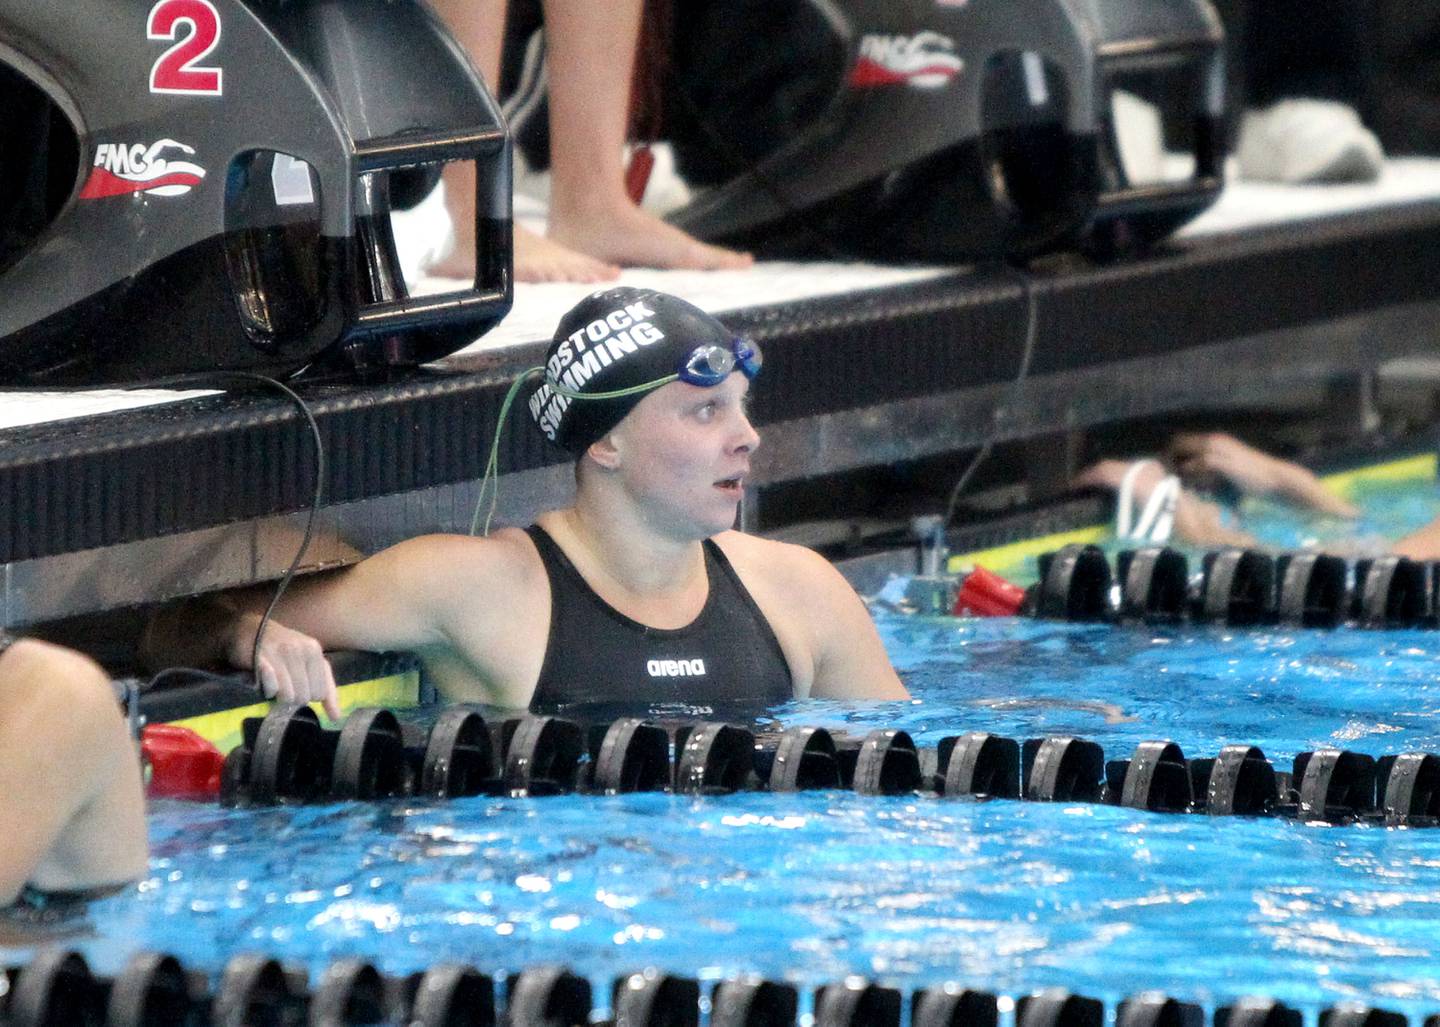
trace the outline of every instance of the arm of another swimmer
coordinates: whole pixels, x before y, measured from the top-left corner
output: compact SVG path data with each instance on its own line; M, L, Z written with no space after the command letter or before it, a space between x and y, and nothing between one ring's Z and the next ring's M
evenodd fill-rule
M909 694L893 668L869 612L851 586L831 564L816 553L800 550L802 576L807 579L804 607L816 639L814 680L810 694L814 698L906 699Z
M1391 548L1391 553L1417 560L1431 560L1440 559L1440 518L1436 518L1428 524L1394 543Z
M11 905L27 881L49 889L77 889L114 884L143 875L146 865L146 843L139 764L107 678L98 666L78 654L39 642L19 641L0 658L0 839L0 907Z

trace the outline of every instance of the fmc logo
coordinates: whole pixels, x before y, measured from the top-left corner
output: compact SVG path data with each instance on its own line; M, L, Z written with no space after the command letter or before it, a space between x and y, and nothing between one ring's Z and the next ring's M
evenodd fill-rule
M195 154L193 148L171 139L162 139L150 144L101 143L97 146L92 170L80 194L80 199L92 199L140 193L168 197L184 195L200 184L206 174L205 169L196 163L164 155L171 152L187 156Z
M947 36L926 30L912 36L868 34L861 39L860 57L850 73L849 84L858 87L871 87L901 84L923 89L936 89L945 85L962 71L965 62L954 53L955 43Z

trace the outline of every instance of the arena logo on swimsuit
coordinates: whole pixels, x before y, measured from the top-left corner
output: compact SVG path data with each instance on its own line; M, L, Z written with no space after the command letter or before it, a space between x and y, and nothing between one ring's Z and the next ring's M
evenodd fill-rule
M706 671L703 659L699 658L678 660L670 659L664 660L654 659L647 661L647 672L652 677L677 677L706 676Z
M960 74L964 67L964 61L955 54L955 42L947 36L927 30L912 36L869 34L862 38L859 58L849 75L849 84L858 87L872 87L903 84L922 89L936 89L944 86Z
M656 313L642 302L635 302L616 309L576 331L560 344L546 365L547 376L558 381L568 389L579 391L603 368L631 353L665 338L665 334L648 319ZM548 439L554 441L560 420L570 403L570 398L555 393L548 384L542 384L529 401L530 412Z

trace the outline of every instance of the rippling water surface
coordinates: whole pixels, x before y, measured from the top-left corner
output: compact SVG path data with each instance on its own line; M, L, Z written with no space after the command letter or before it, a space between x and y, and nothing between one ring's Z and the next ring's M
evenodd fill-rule
M815 984L853 971L907 985L950 979L1013 993L1053 984L1111 998L1154 986L1207 1002L1261 990L1313 1008L1352 996L1421 1011L1440 1007L1440 832L1150 814L1101 806L906 798L876 799L830 792L793 796L750 794L695 800L658 795L408 802L243 811L161 803L154 813L152 874L137 893L96 904L94 937L81 946L97 967L114 969L136 948L166 948L195 966L216 969L237 950L281 951L318 969L338 955L362 955L397 973L456 957L496 971L564 960L598 981L649 963L708 978L747 969ZM1156 632L1001 621L941 621L881 615L885 638L917 699L897 705L796 704L777 710L778 719L851 729L899 725L925 743L962 730L984 729L1019 737L1070 732L1097 740L1115 757L1147 738L1173 738L1191 755L1212 755L1225 742L1253 742L1282 763L1299 750L1333 743L1373 754L1440 748L1440 636L1428 634Z
M790 796L747 794L697 800L658 795L410 802L245 811L160 803L152 816L152 872L138 892L96 904L93 936L79 943L96 968L113 971L137 948L161 948L212 971L238 950L278 952L318 969L339 955L361 955L396 973L455 957L497 972L544 961L564 961L598 981L649 964L709 979L747 969L812 985L854 972L909 987L949 979L1013 994L1052 984L1111 999L1148 987L1209 1003L1261 991L1315 1010L1342 998L1361 998L1412 1012L1440 1012L1440 831L1302 825L1291 821L1150 814L1110 807L910 798L879 799L832 792ZM859 730L901 726L924 744L973 728L1019 737L1072 733L1099 741L1114 759L1142 740L1169 738L1197 757L1236 741L1259 745L1283 767L1297 751L1333 744L1375 755L1440 748L1440 633L1164 631L1019 622L923 619L880 613L883 637L916 699L896 704L795 703L773 712L780 721Z

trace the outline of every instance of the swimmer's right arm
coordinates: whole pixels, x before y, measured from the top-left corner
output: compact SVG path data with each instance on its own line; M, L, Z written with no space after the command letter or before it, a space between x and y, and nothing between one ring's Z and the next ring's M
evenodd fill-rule
M476 596L502 597L509 547L495 540L450 536L429 536L407 540L347 568L297 579L283 596L266 631L260 654L261 680L267 694L293 701L322 701L335 717L335 681L321 649L399 650L446 646L464 654L477 646L475 617ZM274 590L264 586L197 600L166 612L152 621L143 647L149 664L226 662L249 670L255 633Z
M197 598L162 610L149 619L141 644L141 659L153 673L167 666L196 666L226 665L248 671L258 664L258 678L264 695L282 702L320 702L332 720L340 717L335 681L320 641L271 617L257 654L253 644L268 597L255 590Z

